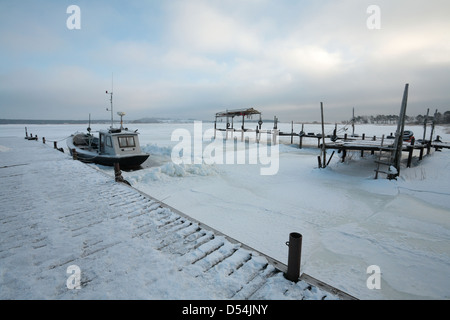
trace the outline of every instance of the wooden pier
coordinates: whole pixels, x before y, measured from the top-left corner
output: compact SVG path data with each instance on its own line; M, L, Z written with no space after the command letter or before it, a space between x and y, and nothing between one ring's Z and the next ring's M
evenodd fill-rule
M361 156L364 157L364 152L369 151L372 155L376 152L392 152L394 149L394 141L389 139L385 139L383 136L382 140L374 138L376 139L368 140L339 140L334 142L326 143L325 145L325 149L333 149L338 150L338 153L343 152L342 161L344 163L346 155L348 151L361 151ZM414 150L419 150L420 152L419 160L422 160L423 156L424 149L429 149L429 144L414 144L410 143L402 146L402 152L408 152L409 157L408 164L408 168L412 164L410 159Z
M378 137L374 136L368 139L364 133L361 137L354 135L354 110L353 108L352 127L352 135L338 136L337 123L332 135L325 135L324 124L324 119L323 102L320 103L321 109L321 118L322 132L318 134L311 132L305 134L303 122L299 133L294 131L294 121L291 121L291 128L290 132L284 132L278 129L278 117L274 117L273 129L269 130L262 130L262 124L261 113L253 108L234 110L216 113L216 117L214 125L215 133L214 139L216 136L216 131L226 131L226 140L231 132L231 138L236 139L233 135L236 132L241 132L241 141L244 141L244 132L255 132L256 138L256 143L260 141L262 132L272 136L272 143L276 144L279 137L290 137L291 146L294 142L294 136L299 138L299 148L303 148L303 139L308 138L317 139L317 147L321 149L321 154L318 158L319 168L325 168L329 163L335 152L334 150L327 162L327 149L331 149L338 150L338 153L342 153L342 163L346 158L347 152L352 151L359 151L362 158L367 150L373 155L378 152L378 158L375 162L377 165L375 178L377 178L379 173L386 173L389 179L394 179L399 176L402 153L408 152L407 168L411 166L414 151L419 151L419 160L422 160L426 149L429 155L433 147L437 152L444 148L450 148L450 143L441 141L438 135L434 141L433 136L437 109L431 123L431 131L430 138L426 140L426 132L428 120L429 108L424 124L424 129L423 138L416 141L414 137L410 138L405 138L405 126L406 112L409 88L409 84L405 84L397 128L395 135ZM255 114L259 116L258 125L255 130L245 129L244 125L245 121L245 117L250 117ZM226 118L226 129L221 129L217 128L217 118ZM242 124L240 129L235 129L233 119L237 116L242 116ZM387 166L387 169L382 169L381 166Z

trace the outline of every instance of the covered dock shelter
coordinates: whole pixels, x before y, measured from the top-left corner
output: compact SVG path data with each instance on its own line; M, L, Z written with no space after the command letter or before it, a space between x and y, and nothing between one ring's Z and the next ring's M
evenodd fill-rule
M255 130L245 128L245 118L250 118L254 115L259 115L259 119L258 124L255 131L261 130L262 123L262 116L261 112L253 108L246 108L242 109L228 110L216 113L215 116L214 128L215 136L216 138L216 131L226 131L226 139L228 139L228 133L231 132L232 137L234 132L241 132L241 140L244 141L244 133L249 131L253 131ZM234 129L234 117L242 117L241 129ZM217 128L217 123L218 119L222 119L226 117L226 128Z

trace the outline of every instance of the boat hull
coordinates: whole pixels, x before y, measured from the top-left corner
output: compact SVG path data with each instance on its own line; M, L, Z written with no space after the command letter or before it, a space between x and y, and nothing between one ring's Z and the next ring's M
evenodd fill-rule
M116 157L97 155L93 157L91 154L87 154L83 153L83 150L79 150L75 149L77 153L77 158L81 161L87 163L93 163L106 166L114 166L115 163L119 163L121 168L129 168L138 167L144 162L148 159L149 155L148 154L136 155L124 156ZM71 149L70 153L73 155Z

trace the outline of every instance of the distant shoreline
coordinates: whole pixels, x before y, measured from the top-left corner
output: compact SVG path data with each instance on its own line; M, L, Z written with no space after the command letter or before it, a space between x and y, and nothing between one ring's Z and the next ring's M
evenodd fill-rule
M11 119L0 119L0 125L3 124L84 124L89 122L86 120L43 120ZM108 123L108 121L104 120L106 121L93 121L90 123Z
M88 124L88 120L41 120L19 119L0 119L0 125L13 124L33 125L46 124ZM127 121L127 123L134 123L132 124L141 123L179 123L192 122L197 120L191 119L183 120L179 119L175 120L169 119L161 119L145 118L147 119L142 119ZM91 124L110 124L112 120L96 120L91 122ZM117 119L114 123L118 123ZM206 122L211 122L209 121L203 121Z

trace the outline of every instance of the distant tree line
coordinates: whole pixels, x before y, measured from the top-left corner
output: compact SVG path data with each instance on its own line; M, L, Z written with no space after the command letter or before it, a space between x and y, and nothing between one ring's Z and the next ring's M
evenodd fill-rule
M353 120L345 121L343 123L353 123L351 122L362 124L397 124L399 116L397 115L380 115L372 116L374 115L369 116L363 115L365 116L355 116ZM436 115L428 115L428 122L435 121L435 124L450 124L450 110L443 113L437 112ZM408 123L423 124L426 118L426 115L418 115L416 116L406 116L406 122Z

